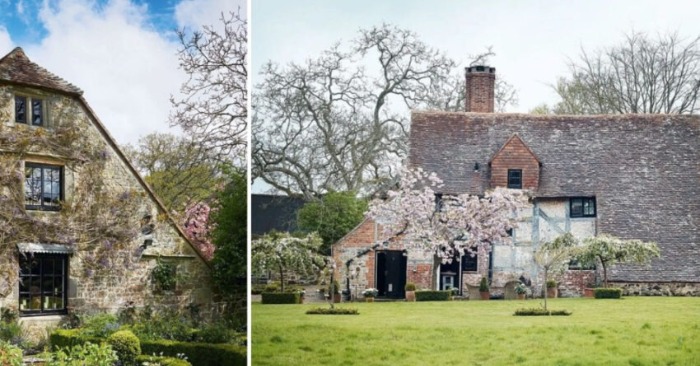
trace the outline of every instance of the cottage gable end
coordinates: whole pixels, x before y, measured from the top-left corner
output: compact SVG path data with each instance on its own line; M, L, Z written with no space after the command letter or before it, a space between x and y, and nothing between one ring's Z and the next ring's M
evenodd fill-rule
M499 187L525 189L533 191L537 191L539 183L540 166L541 162L532 151L517 134L513 134L493 157L489 162L491 169L491 178L490 183L492 188Z

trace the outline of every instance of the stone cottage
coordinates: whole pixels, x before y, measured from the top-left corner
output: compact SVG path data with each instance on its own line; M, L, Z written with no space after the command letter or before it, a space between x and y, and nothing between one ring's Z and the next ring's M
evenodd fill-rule
M81 90L29 60L20 47L0 59L0 202L0 261L3 274L0 280L0 307L17 309L24 324L43 330L47 324L55 324L70 312L116 311L130 303L136 306L151 305L155 307L166 305L183 307L190 304L206 305L212 302L209 267L197 249L190 243L159 200L130 163L83 97ZM160 276L152 276L157 267Z
M662 257L654 260L650 266L616 265L609 276L613 283L629 294L680 295L700 295L700 115L582 115L572 116L493 113L495 67L475 66L466 69L466 112L413 112L411 118L409 164L437 174L444 182L441 195L465 193L480 195L494 187L528 190L531 197L528 210L520 215L520 224L512 231L513 245L496 245L492 252L458 258L450 264L440 264L428 255L403 249L400 244L378 242L378 225L369 219L334 245L333 254L339 274L350 290L376 286L382 295L401 298L405 281L416 282L419 288L458 288L463 293L477 285L480 276L488 276L496 290L515 280L523 279L531 281L536 294L542 286L542 277L532 259L534 251L540 244L568 231L581 239L605 232L623 238L658 242ZM560 292L572 296L579 295L585 286L596 280L596 271L572 265L560 279Z

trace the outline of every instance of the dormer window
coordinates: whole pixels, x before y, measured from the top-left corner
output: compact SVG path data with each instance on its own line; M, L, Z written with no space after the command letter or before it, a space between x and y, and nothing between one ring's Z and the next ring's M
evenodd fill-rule
M45 116L44 103L43 99L24 96L19 96L15 96L15 122L18 123L29 124L35 126L45 126Z
M508 169L507 173L508 175L508 182L507 187L511 189L522 189L522 169Z

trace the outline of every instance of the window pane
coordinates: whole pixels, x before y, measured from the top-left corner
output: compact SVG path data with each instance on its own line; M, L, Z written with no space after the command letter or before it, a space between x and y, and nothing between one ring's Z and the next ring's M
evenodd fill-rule
M571 202L571 209L570 216L572 217L583 216L582 200L580 199L572 199Z
M585 199L583 203L583 207L584 215L589 216L594 216L595 214L595 204L593 199Z
M15 121L19 123L26 123L26 97L16 96L15 99Z
M44 276L49 275L53 275L54 271L54 260L49 258L45 258L42 262L43 268L43 274Z
M32 124L36 126L39 126L43 124L43 115L42 100L38 99L32 99Z

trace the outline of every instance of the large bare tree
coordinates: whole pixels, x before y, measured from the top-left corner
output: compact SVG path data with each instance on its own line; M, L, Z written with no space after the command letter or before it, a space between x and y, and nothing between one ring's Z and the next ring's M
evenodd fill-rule
M253 98L253 178L262 180L278 190L290 195L300 194L309 199L331 191L355 191L363 195L370 195L393 181L396 169L407 155L407 145L410 109L463 110L464 100L456 101L464 92L453 89L463 85L464 80L455 76L456 63L442 52L428 46L413 32L390 25L383 25L361 30L356 38L347 44L337 44L304 64L291 63L283 67L270 61L261 72L263 80L257 85Z
M213 26L203 26L202 30L190 33L185 30L177 31L181 46L178 55L180 66L187 74L188 78L181 86L182 97L171 96L171 103L174 109L170 117L170 123L181 127L203 150L205 154L226 162L234 161L240 166L245 160L247 121L247 22L238 11L221 15L221 29Z
M554 88L562 100L552 109L555 114L604 114L649 113L684 114L696 113L700 108L698 104L698 92L700 88L700 37L683 39L676 33L662 35L652 38L643 33L632 32L626 35L623 42L614 46L590 52L582 49L578 59L569 63L570 76L559 78Z

